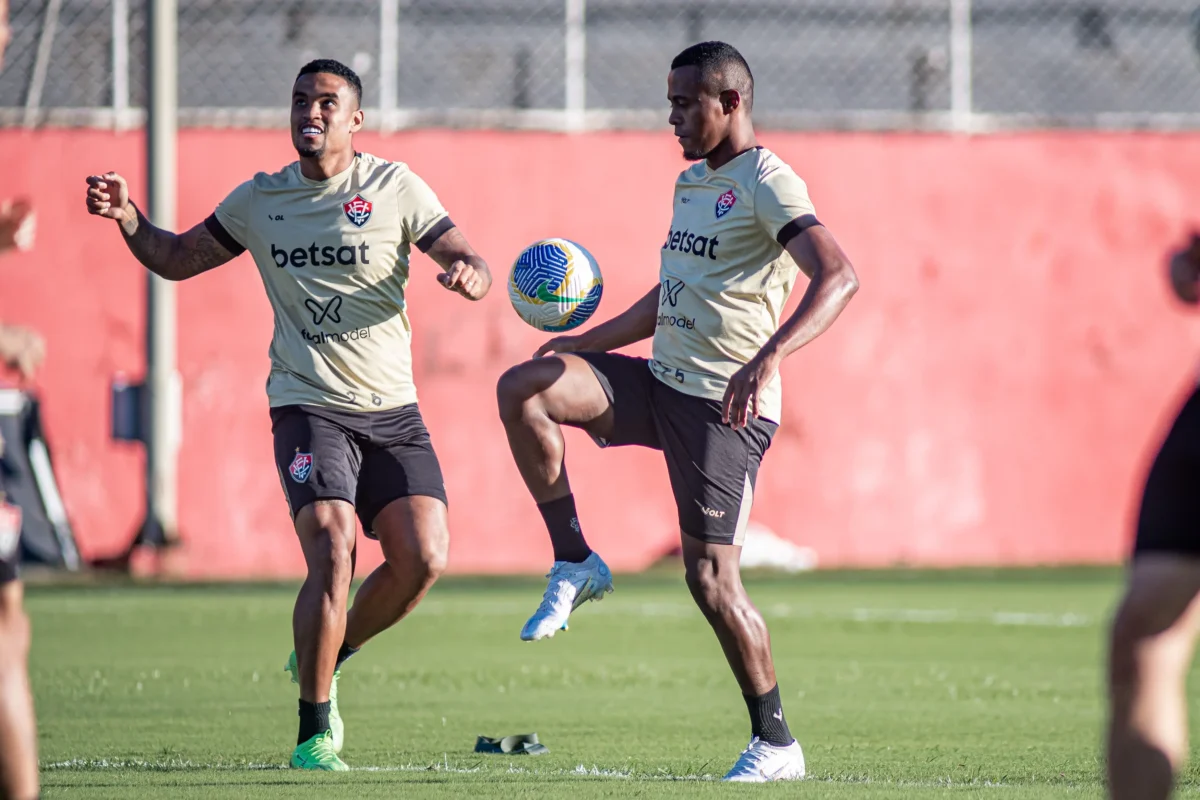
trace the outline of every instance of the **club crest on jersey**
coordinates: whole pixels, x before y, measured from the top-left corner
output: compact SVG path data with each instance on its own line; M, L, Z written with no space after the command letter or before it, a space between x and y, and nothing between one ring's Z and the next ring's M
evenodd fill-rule
M730 211L735 204L737 199L732 188L721 195L717 200L715 209L716 213L716 218L720 219Z
M313 464L313 457L311 453L301 453L297 452L289 468L289 472L292 478L298 483L305 483L310 474Z
M356 194L354 198L347 202L343 206L344 212L351 223L360 228L368 221L371 215L373 206L370 202L362 198L361 194Z

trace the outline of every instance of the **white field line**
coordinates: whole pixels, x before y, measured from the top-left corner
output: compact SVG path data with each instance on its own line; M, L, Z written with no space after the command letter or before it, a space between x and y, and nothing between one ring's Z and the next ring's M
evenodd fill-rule
M794 618L866 623L891 622L922 624L981 624L999 626L1066 628L1098 626L1097 616L1075 612L967 611L952 609L888 608L864 608L830 609L796 604L776 603L764 606L760 609L766 618ZM699 611L692 605L684 602L622 603L617 599L603 603L586 605L585 612L622 616L655 617L698 617ZM471 604L433 600L421 605L419 613L442 615L461 613L479 616L520 616L529 614L533 605L512 602Z

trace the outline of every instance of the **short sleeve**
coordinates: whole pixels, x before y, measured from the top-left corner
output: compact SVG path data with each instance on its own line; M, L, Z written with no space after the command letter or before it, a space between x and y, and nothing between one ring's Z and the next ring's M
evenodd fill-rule
M422 179L411 171L406 171L402 176L399 189L399 207L405 240L416 245L422 252L426 252L441 235L454 226L432 188Z
M756 218L764 231L784 247L796 235L808 228L819 224L804 181L788 167L784 166L772 171L761 180L755 191L754 205Z
M247 248L251 198L253 187L253 181L247 181L234 189L217 207L205 223L208 229L223 247L236 255L244 252Z

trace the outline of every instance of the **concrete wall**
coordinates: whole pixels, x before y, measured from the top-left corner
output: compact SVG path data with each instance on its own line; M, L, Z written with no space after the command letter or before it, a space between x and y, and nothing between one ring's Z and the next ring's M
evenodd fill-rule
M1194 373L1200 327L1170 298L1162 255L1200 215L1200 136L1035 134L969 139L940 136L765 134L760 138L805 176L821 218L842 242L859 271L863 289L831 332L785 364L785 418L760 474L754 520L818 550L822 565L1108 563L1122 557L1146 459ZM0 320L37 326L48 337L48 362L39 380L62 489L86 557L120 550L140 520L142 457L137 448L108 441L109 382L116 373L142 374L144 271L128 254L114 225L85 215L85 175L112 169L124 172L145 204L141 135L68 130L0 131L5 167L0 196L31 195L39 211L39 239L33 254L8 258L0 271ZM456 221L501 277L524 244L550 234L574 238L594 251L607 278L601 320L622 310L656 282L658 250L669 221L672 181L683 163L669 134L553 134L424 131L362 138L359 149L409 163L434 186ZM253 264L247 257L179 286L180 361L185 387L180 499L183 547L172 568L192 576L292 575L303 568L274 469L264 388L272 318ZM543 337L516 319L501 285L482 304L468 304L437 286L433 262L416 255L410 292L417 383L451 496L452 568L457 571L539 571L551 558L541 521L513 466L495 410L494 381L507 366L529 355ZM616 569L641 569L676 540L674 512L660 455L646 451L599 451L583 436L568 432L570 468L586 534ZM259 170L277 168L295 158L284 131L182 131L179 225L196 224L235 185ZM379 549L368 542L359 569L376 563Z

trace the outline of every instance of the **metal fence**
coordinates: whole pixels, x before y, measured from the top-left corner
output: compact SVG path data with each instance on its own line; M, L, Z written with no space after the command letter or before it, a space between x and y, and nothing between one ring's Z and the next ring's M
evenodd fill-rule
M756 114L766 126L819 129L889 128L982 131L1018 127L1200 127L1200 0L723 0L179 0L179 98L182 125L283 125L291 82L301 63L318 56L342 59L363 75L369 124L386 128L438 125L554 128L649 127L665 122L665 78L671 58L686 45L706 39L728 40L744 52L756 76ZM147 0L11 0L13 38L0 80L0 125L70 124L127 126L139 124L145 86Z

